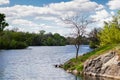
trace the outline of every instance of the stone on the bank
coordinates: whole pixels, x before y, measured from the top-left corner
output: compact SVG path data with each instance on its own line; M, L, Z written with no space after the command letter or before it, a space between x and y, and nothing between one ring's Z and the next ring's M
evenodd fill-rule
M78 71L77 70L73 70L72 73L76 75L78 74Z
M111 51L107 53L99 56L99 57L93 59L87 60L84 64L84 68L83 72L86 74L97 76L102 76L115 78L119 78L120 80L120 62L119 57L117 53L113 51Z

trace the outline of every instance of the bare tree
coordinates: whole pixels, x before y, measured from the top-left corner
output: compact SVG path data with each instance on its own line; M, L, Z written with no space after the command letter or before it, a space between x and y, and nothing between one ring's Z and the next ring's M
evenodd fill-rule
M82 14L78 14L80 15L71 16L73 17L61 18L61 20L66 24L70 24L71 27L69 27L73 29L73 34L75 38L74 43L76 50L76 59L78 59L78 55L80 47L80 46L82 43L82 37L85 36L86 31L86 27L89 26L87 25L93 22L89 17L88 15Z

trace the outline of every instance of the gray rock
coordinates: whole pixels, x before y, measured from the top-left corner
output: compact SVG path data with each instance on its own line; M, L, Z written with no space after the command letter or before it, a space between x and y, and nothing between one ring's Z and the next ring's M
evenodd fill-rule
M103 55L100 55L99 57L89 60L87 60L84 64L84 68L83 72L86 74L100 76L110 77L119 78L120 80L120 61L118 60L119 56L118 57L117 53L114 52L116 51L112 51Z

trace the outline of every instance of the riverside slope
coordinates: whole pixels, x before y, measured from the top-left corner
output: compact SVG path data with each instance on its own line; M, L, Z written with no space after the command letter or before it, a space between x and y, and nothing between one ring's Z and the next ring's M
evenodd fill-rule
M120 79L120 57L118 53L114 51L109 51L108 53L101 55L96 58L87 60L84 64L84 69L83 70L84 74L88 75L97 76L107 77Z

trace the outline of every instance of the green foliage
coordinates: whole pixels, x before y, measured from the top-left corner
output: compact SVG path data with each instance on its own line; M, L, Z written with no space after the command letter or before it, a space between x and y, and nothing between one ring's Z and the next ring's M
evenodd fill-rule
M6 30L8 31L3 31L0 35L0 49L17 49L26 48L28 46L62 46L66 45L66 39L62 36L57 33L53 34L51 33L45 34L42 30L42 32L38 34L32 33L30 33L26 32L28 33L22 32L16 32L12 30L13 31Z
M93 49L98 47L98 44L100 43L91 41L89 42L90 48L94 48Z
M89 39L90 41L89 42L90 48L97 48L99 46L100 42L99 37L98 36L101 29L99 28L94 28L89 34Z
M7 38L0 37L0 49L2 49L6 48L7 49L9 47L10 43L9 39L8 41Z
M108 44L116 44L120 43L120 30L119 25L111 22L110 23L106 23L103 29L103 31L102 29L99 35L100 39L101 44L100 42L101 47L102 46Z
M104 53L105 52L106 52L112 49L118 45L112 44L114 45L106 45L98 48L92 51L82 55L83 56L79 56L77 60L74 58L71 59L65 63L64 62L63 68L66 70L75 70L82 71L83 69L83 65L86 60L91 58L96 57Z
M65 37L64 37L57 33L54 34L50 33L44 34L46 33L42 34L44 33L40 34L42 33L38 34L34 34L33 36L32 45L36 46L34 45L43 46L62 46L66 45L66 41Z
M79 41L80 39L80 43L85 45L89 45L89 39L85 36L81 37L79 37L79 39L78 38L68 37L66 38L67 44L72 45L74 45L76 41L77 38Z
M103 29L101 30L99 35L98 35L100 39L100 44L101 46L109 44L119 44L120 42L120 26L119 22L120 16L120 11L117 12L119 13L115 16L113 16L113 20L110 22L105 22L105 25Z
M24 42L17 41L13 39L11 39L7 36L5 35L1 37L0 38L0 49L22 49L27 47L27 44Z
M83 64L79 64L76 66L76 70L81 71L82 71L84 67Z
M10 50L11 48L14 49L20 49L28 47L26 46L28 45L24 42L20 42L13 40L12 40L10 44Z
M0 14L0 32L3 31L6 26L8 26L8 22L7 24L5 20L5 15L1 13Z
M51 37L48 37L46 43L48 46L53 45L54 41Z

